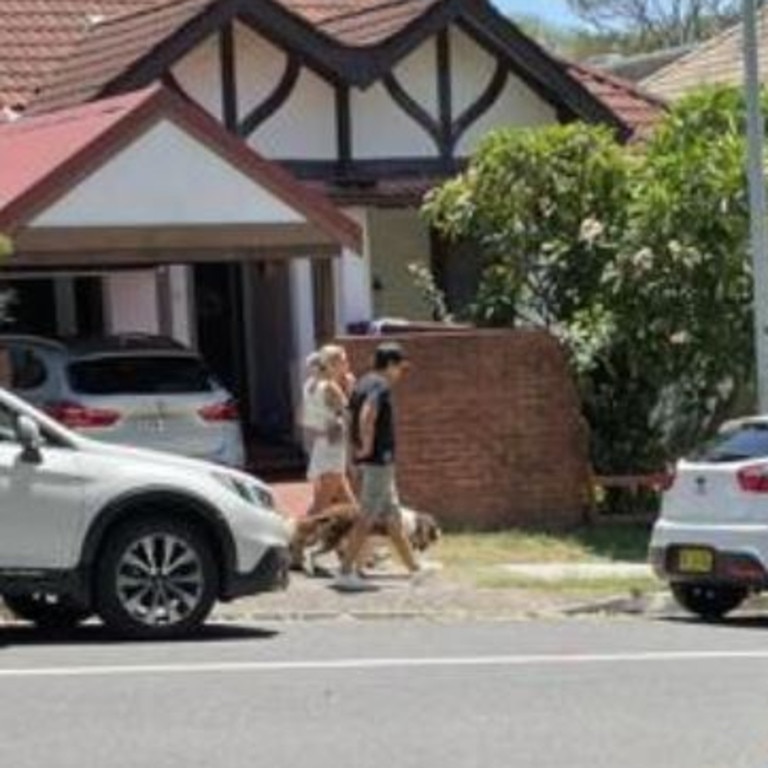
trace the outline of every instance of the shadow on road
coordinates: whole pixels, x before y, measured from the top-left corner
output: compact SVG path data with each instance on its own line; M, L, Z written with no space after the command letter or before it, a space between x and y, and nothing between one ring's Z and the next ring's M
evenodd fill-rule
M89 624L70 630L53 631L40 629L29 625L19 625L0 627L0 649L11 646L104 645L162 643L187 644L233 642L247 640L270 640L279 635L279 631L254 627L225 624L209 623L197 632L185 638L169 640L128 640L115 637L106 628L99 624Z
M728 617L719 621L706 621L699 618L686 616L667 616L656 619L662 623L679 624L710 628L714 630L731 630L735 629L768 631L768 615L762 614L750 614L748 615L740 615Z

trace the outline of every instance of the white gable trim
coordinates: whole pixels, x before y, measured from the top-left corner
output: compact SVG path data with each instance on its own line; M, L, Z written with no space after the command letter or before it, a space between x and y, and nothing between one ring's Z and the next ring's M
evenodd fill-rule
M152 125L147 130L62 197L36 216L29 226L33 229L39 227L170 226L218 224L272 224L305 223L304 217L170 120L165 118Z

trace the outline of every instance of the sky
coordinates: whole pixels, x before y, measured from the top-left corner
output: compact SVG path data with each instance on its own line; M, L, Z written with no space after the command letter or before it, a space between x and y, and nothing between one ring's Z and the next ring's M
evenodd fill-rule
M540 17L552 22L560 23L565 26L571 26L577 24L578 20L569 12L566 0L494 0L496 5L505 13L513 16L516 12Z

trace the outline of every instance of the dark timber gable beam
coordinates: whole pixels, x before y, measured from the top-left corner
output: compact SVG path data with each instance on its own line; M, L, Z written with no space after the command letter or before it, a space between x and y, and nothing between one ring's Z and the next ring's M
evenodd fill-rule
M381 79L404 109L419 123L427 123L402 93L392 73L398 62L431 37L438 39L438 60L444 64L449 58L449 38L447 32L452 23L458 24L480 44L508 65L510 69L552 104L560 114L611 125L625 138L631 131L612 111L569 74L567 69L496 10L488 0L444 0L436 3L399 33L378 45L364 48L346 47L282 6L278 0L217 0L104 88L101 96L138 89L162 77L181 58L209 36L220 33L223 79L227 79L227 50L231 48L231 26L236 18L289 53L289 64L283 79L262 105L238 122L236 111L237 101L225 93L224 115L242 136L276 111L290 94L301 66L307 66L333 86L366 88ZM450 106L449 75L440 68L440 113L438 146L442 154L454 146L464 131L488 108L503 90L503 74L498 70L486 92L448 130L446 114Z

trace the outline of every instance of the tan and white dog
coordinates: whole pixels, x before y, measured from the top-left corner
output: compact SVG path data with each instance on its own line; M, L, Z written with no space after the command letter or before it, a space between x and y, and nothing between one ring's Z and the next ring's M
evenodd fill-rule
M291 546L292 563L294 568L303 570L309 575L314 575L316 571L316 558L332 552L341 555L358 513L357 508L351 505L337 505L322 512L297 521ZM422 553L438 542L441 535L441 530L434 516L402 507L401 516L404 531L415 552ZM372 537L387 535L385 523L381 521L376 521L372 530Z

